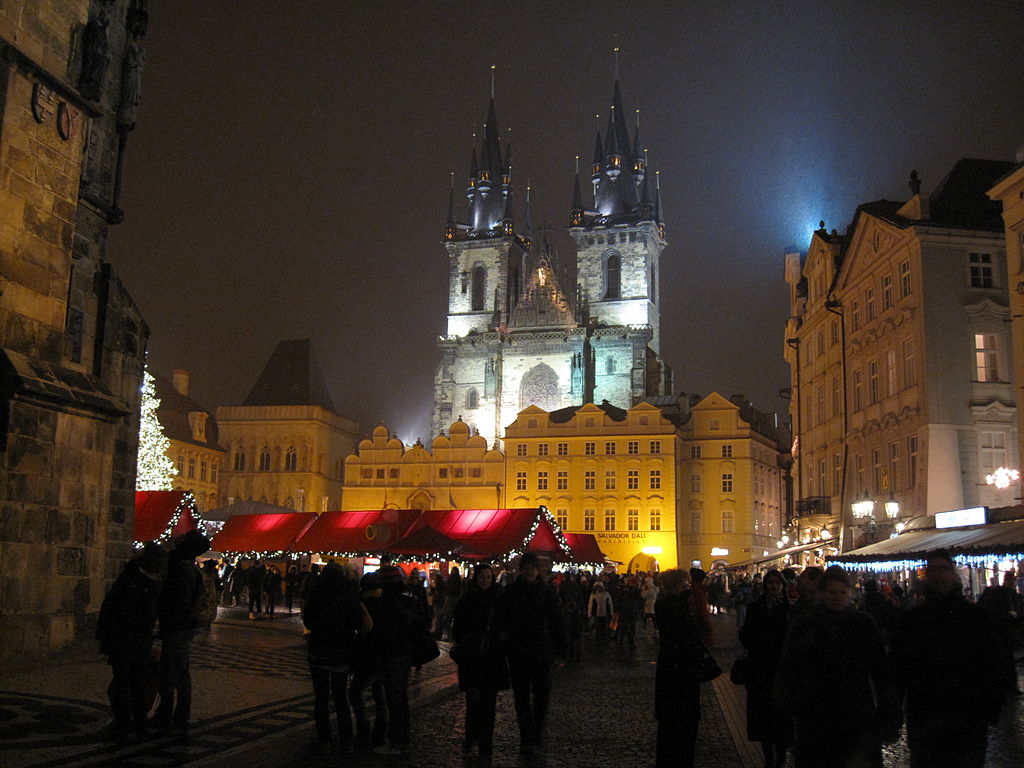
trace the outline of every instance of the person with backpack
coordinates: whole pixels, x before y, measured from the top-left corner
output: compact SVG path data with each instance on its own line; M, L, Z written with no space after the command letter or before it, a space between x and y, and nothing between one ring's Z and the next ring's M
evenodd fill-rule
M155 676L152 671L153 632L157 617L157 607L166 559L165 551L156 542L147 542L140 553L127 563L102 602L95 636L100 642L100 649L107 657L112 673L112 679L107 691L115 719L108 731L111 739L118 743L128 743L133 736L142 741L148 735L147 714L155 694Z
M360 601L360 595L356 585L347 578L343 568L332 560L323 569L303 610L303 622L308 632L308 658L314 693L314 717L317 735L317 752L328 755L334 742L331 735L330 704L333 699L338 726L338 748L344 755L354 752L351 719L348 700L347 682L357 647L358 632L368 632L373 624Z
M191 530L178 539L168 558L167 576L158 601L158 614L162 643L160 665L160 702L152 721L155 728L171 728L183 734L189 730L191 714L191 691L190 656L191 644L197 630L204 626L205 617L209 612L202 576L195 559L210 549L210 541L197 530Z

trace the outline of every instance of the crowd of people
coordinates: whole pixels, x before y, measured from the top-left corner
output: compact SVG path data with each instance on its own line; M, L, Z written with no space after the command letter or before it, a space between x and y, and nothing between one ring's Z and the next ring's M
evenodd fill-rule
M963 597L953 561L941 550L929 556L924 581L911 593L867 578L855 585L842 567L772 570L754 578L724 579L696 568L651 574L581 573L543 574L536 554L522 554L515 571L480 562L463 576L456 567L447 575L404 572L393 564L359 577L353 568L333 562L303 570L259 564L218 572L211 563L195 565L210 543L192 531L169 553L149 543L126 566L103 603L97 633L113 672L108 692L114 714L111 736L119 742L146 737L152 728L187 732L191 714L190 645L197 631L211 622L218 602L271 616L282 589L289 612L300 605L307 636L318 752L403 754L410 741L409 683L411 672L439 655L436 639L449 640L465 702L464 754L492 757L498 693L511 688L522 755L543 751L555 660L579 663L584 636L590 633L595 654L612 642L624 653L634 650L639 626L657 630L659 641L655 689L656 766L693 766L700 713L700 686L712 636L711 613L734 609L744 654L732 671L733 682L747 687L747 738L762 745L765 768L782 768L791 752L796 767L876 768L882 765L882 745L896 739L905 723L913 768L944 763L970 768L983 766L987 730L1008 698L1019 694L1012 657L1020 644L1024 612L1013 574L989 588L976 604ZM154 659L154 636L162 641L158 664Z

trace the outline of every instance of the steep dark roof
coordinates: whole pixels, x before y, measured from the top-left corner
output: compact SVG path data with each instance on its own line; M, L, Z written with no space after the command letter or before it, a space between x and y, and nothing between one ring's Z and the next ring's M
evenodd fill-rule
M936 223L949 226L1002 231L1001 202L989 200L986 193L996 181L1014 167L1014 162L966 158L958 161L951 171L930 196L930 219Z
M178 392L170 380L158 374L154 374L155 393L160 402L157 412L157 417L168 438L221 451L225 450L218 444L219 436L217 422L209 411L193 399ZM206 443L193 439L193 432L187 416L192 412L203 412L207 414L205 430Z
M576 413L582 406L569 406L564 408L549 412L550 421L554 423L565 423L571 420ZM614 421L619 422L624 421L627 415L627 411L612 405L606 400L595 405L606 413L606 415Z
M336 412L310 341L309 339L280 341L263 370L259 378L241 405L252 406L315 405Z

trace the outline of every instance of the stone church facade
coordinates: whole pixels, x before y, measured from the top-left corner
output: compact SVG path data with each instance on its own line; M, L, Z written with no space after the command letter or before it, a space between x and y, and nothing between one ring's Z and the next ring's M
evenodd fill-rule
M145 0L42 0L0 3L0 303L0 557L0 665L59 651L78 639L90 638L104 594L131 551L141 381L148 331L140 312L106 260L108 230L124 218L120 202L126 144L135 126L147 19Z
M547 411L604 399L626 409L646 398L671 392L673 374L659 356L658 276L661 254L666 244L657 188L652 192L637 128L631 136L624 117L619 81L615 82L612 108L605 134L597 133L591 174L592 204L585 206L578 172L569 228L576 246L576 289L568 294L560 284L549 244L534 242L527 213L521 230L516 223L509 147L502 148L492 98L479 155L474 147L466 193L468 204L461 221L456 216L453 189L444 239L449 265L448 333L439 340L441 359L436 375L432 433L439 434L458 417L493 446L519 412L533 404Z

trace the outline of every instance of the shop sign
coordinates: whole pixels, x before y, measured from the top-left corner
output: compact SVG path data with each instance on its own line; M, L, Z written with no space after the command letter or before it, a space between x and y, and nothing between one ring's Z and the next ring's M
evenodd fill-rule
M986 517L987 507L976 507L937 513L934 515L935 521L935 527L938 529L976 525L982 525L987 522Z

